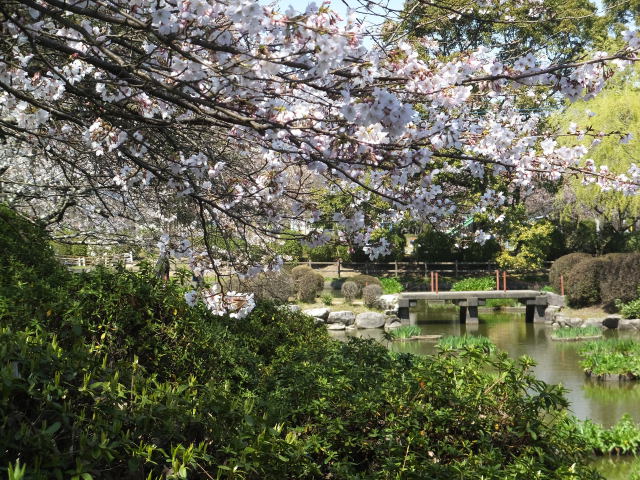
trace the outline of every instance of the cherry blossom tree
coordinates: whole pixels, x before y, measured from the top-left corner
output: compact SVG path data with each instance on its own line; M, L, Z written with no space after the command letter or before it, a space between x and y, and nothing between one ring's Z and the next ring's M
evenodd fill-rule
M159 247L189 258L196 272L210 271L220 276L233 272L250 276L280 267L283 261L268 248L295 219L312 226L303 241L320 245L329 238L318 209L318 194L325 189L352 195L352 208L331 218L355 244L366 245L373 259L389 249L383 238L377 245L370 237L378 222L393 223L405 218L435 223L456 214L471 214L505 203L504 195L481 182L490 175L521 189L533 189L538 180L555 180L566 174L586 175L587 180L632 194L638 190L640 171L634 164L626 174L615 175L582 159L587 148L560 146L540 130L540 116L521 114L515 106L516 95L536 95L536 86L545 85L572 100L596 95L615 66L635 60L640 41L637 32L626 32L626 48L563 64L552 64L530 54L507 65L486 48L440 58L437 43L427 38L412 43L384 44L376 33L375 42L364 39L371 32L352 15L342 21L327 5L283 12L248 0L5 0L0 6L0 134L5 141L1 180L3 201L57 226L68 222L77 231L130 235L197 232L198 243L163 235ZM214 309L242 314L251 306L232 304L215 289L202 297ZM384 204L372 222L362 207L375 198ZM416 52L426 44L434 54L427 59ZM481 188L469 196L468 179ZM480 104L486 112L480 117L476 111Z

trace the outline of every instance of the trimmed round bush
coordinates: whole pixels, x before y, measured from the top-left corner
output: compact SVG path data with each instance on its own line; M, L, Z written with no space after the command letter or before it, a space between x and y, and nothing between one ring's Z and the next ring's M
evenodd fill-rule
M291 270L291 275L294 281L295 282L296 282L302 277L306 274L310 272L313 272L313 270L310 266L306 265L298 265Z
M549 271L549 282L556 292L560 292L560 276L562 275L566 278L568 271L581 261L589 258L593 258L590 254L579 252L577 253L571 253L558 258L553 263Z
M256 300L261 300L285 302L291 297L295 295L296 291L292 275L284 272L267 272L250 279L240 282L240 290L244 292L253 292L255 296Z
M358 284L360 291L358 295L360 295L363 289L368 285L377 285L381 286L381 283L379 279L373 276L362 274L350 278L350 280Z
M324 278L318 273L311 271L303 275L297 282L297 293L298 299L304 302L313 302L322 289L324 282Z
M352 281L347 281L342 284L341 290L342 294L347 302L347 303L351 303L359 295L361 290L357 283Z
M572 307L579 308L597 304L601 301L600 288L600 274L603 267L603 259L590 257L584 259L575 265L568 271L564 273L565 292L568 304Z
M362 292L362 296L364 305L370 308L374 308L379 306L379 299L383 292L382 287L378 285L372 284L363 288Z
M602 263L602 268L600 272L600 290L601 300L605 309L610 310L615 309L616 300L625 303L632 301L637 297L637 292L640 285L640 253L613 253L601 257Z

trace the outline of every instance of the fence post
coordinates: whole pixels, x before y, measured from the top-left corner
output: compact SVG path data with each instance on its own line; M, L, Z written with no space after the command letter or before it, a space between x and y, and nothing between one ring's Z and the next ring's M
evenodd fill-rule
M507 280L506 282L507 275L506 271L503 271L503 291L507 292Z
M560 278L560 292L563 297L565 295L564 290L564 282L563 275L561 275Z
M455 277L458 277L458 260L455 260L455 268L454 266L455 273Z
M500 272L497 268L495 271L496 279L496 290L499 291L500 289Z
M337 274L338 278L341 278L341 258L338 258L337 261Z

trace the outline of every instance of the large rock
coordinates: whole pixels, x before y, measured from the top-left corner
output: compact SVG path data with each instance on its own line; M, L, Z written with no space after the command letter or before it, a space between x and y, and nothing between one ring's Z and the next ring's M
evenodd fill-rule
M618 328L621 319L621 315L610 315L608 316L602 320L602 325L610 329L614 329Z
M378 301L380 305L383 310L389 310L397 312L398 308L399 294L387 294L379 297Z
M561 309L561 307L557 306L553 306L551 305L546 308L545 313L545 321L550 322L554 322L556 316Z
M313 317L323 319L321 320L326 320L329 314L329 309L327 308L316 308L314 309L308 309L303 311L303 313Z
M333 311L328 314L327 321L328 324L341 323L345 325L350 325L354 323L356 317L354 312L350 311Z
M566 324L571 327L579 327L583 325L584 321L584 319L577 317L566 318Z
M384 328L387 329L393 329L401 327L402 325L401 321L397 320L395 320L391 322L385 324Z
M380 328L384 327L387 318L384 314L376 312L364 312L357 315L355 323L358 328L366 329L375 328Z
M565 306L565 297L551 292L547 292L546 294L549 306L556 306L561 307Z
M638 329L640 326L640 320L636 319L620 319L619 321L618 328L621 329L628 329L626 330L633 329Z
M585 327L590 326L602 327L603 325L602 324L603 318L599 318L591 317L593 318L588 318L583 322L583 326Z
M331 324L327 324L327 329L330 330L345 330L346 326L345 324L341 323L329 323Z

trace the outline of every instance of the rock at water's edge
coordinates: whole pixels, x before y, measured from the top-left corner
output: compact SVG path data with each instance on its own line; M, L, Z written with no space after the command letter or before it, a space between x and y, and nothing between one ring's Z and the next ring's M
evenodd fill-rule
M354 323L356 317L354 312L350 311L333 311L328 314L327 320L327 324L342 323L346 325L350 325Z
M326 320L329 314L329 309L325 308L315 308L313 309L308 309L303 311L304 314L317 318L319 318L323 320Z
M384 327L387 318L384 314L376 312L364 312L357 315L355 323L358 328L366 329L375 328L380 328Z

